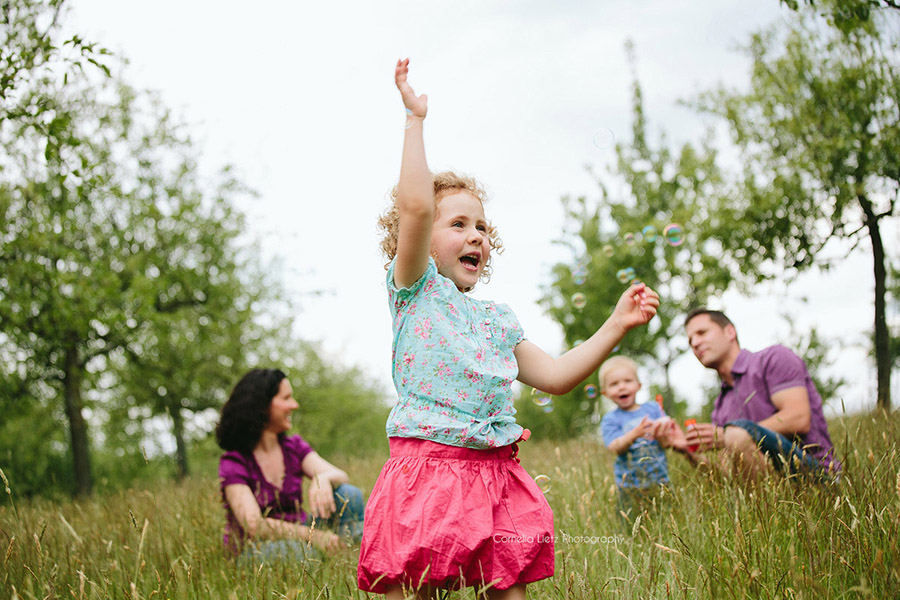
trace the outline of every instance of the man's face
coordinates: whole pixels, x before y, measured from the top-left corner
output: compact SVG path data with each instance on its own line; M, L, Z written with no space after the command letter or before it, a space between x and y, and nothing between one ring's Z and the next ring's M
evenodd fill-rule
M733 326L729 325L723 327L716 323L706 314L700 314L691 319L686 326L686 331L691 349L701 364L708 368L716 369L729 355L733 347L737 348L736 332Z

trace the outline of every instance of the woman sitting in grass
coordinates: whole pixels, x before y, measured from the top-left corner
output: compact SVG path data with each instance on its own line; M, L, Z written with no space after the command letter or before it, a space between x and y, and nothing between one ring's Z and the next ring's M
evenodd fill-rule
M278 369L256 369L247 373L237 384L222 409L216 432L217 443L226 451L220 458L219 477L227 518L224 540L227 549L244 560L302 560L317 550L329 552L344 545L339 533L356 542L361 537L364 506L361 490L348 484L347 474L319 456L300 435L285 435L291 425L291 414L298 406L286 375ZM310 479L310 520L302 507L304 475Z

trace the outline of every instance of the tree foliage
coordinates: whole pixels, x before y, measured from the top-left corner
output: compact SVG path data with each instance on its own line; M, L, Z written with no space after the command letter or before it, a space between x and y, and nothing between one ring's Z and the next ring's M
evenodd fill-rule
M748 49L752 62L750 92L719 90L704 96L699 106L727 120L743 161L742 189L733 206L734 227L722 230L726 254L734 257L747 238L755 235L760 245L746 250L757 264L798 271L815 266L829 267L825 246L833 240L845 240L855 248L861 244L872 248L874 280L874 343L876 359L879 407L890 408L890 373L889 340L885 314L886 274L890 259L882 235L883 222L894 217L900 181L897 157L900 150L900 78L895 53L883 43L877 31L850 36L822 26L807 15L801 15L783 30L775 29L755 35ZM745 274L753 279L766 276L763 270L749 268Z
M803 10L805 5L815 11L820 11L830 24L843 33L848 34L857 33L861 31L872 32L877 28L876 21L879 13L900 10L900 4L895 0L804 0L801 4L800 0L780 0L780 2L795 11Z

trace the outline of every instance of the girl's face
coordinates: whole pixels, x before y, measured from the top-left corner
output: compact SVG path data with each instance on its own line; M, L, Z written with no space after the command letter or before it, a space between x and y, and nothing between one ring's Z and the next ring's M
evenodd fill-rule
M627 366L621 366L611 370L605 375L602 392L606 397L610 399L620 408L624 410L630 410L634 408L636 399L636 393L641 389L641 385L636 374L633 369Z
M488 227L481 201L467 191L458 191L444 195L438 204L432 231L432 252L440 274L450 279L461 292L472 289L479 280L490 256L490 242L488 234Z
M278 392L272 399L269 409L269 419L265 429L278 434L288 431L291 426L291 413L300 406L292 396L292 388L287 378L281 380Z

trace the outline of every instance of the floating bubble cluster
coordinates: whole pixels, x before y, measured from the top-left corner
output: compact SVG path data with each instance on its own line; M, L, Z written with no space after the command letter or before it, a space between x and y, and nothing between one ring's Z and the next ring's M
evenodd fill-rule
M576 268L572 270L573 282L577 285L581 285L585 283L587 276L588 272L586 267L579 264Z
M636 273L633 267L628 267L618 271L617 276L618 280L622 283L627 283L635 279Z

